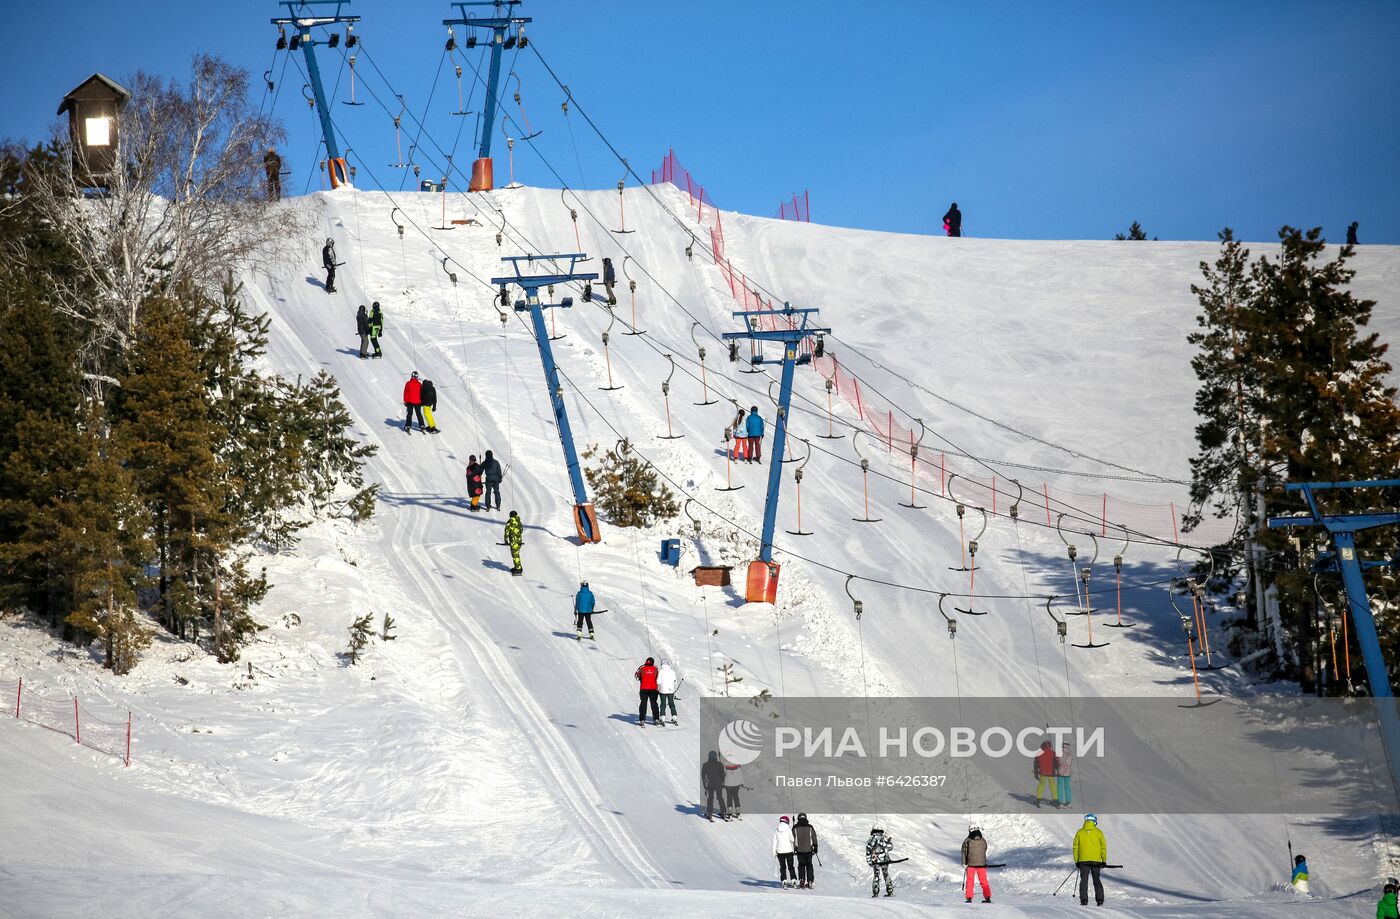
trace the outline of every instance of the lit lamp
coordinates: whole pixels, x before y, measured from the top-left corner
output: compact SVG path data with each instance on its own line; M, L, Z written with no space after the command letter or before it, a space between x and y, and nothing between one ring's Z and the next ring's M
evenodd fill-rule
M119 140L118 114L131 97L124 87L102 74L95 73L67 94L58 110L58 114L68 113L75 180L83 188L107 188L116 163Z

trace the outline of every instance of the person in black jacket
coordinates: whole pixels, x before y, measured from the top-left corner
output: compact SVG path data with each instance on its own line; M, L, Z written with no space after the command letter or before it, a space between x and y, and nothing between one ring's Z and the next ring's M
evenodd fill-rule
M357 333L360 339L359 359L369 359L370 320L365 306L361 304L358 309L356 317Z
M325 287L327 293L335 293L335 270L338 264L336 260L335 246L333 238L328 238L322 252L322 258L323 266L327 272Z
M384 319L379 301L374 301L369 314L369 329L370 343L373 348L373 358L382 358L382 352L379 341L383 334Z
M707 762L701 766L701 779L706 798L706 811L705 816L707 820L713 820L714 803L718 802L722 819L727 819L727 811L723 795L725 778L723 764L719 761L717 751L709 751Z
M614 287L616 283L616 274L610 258L605 257L603 260L603 280L608 298L608 304L611 306L616 305L617 301L614 291Z
M264 155L263 160L266 176L267 193L270 200L277 201L281 196L281 173L282 161L275 148L270 146Z
M961 237L961 230L962 216L960 211L956 202L953 202L943 218L948 237Z
M493 505L492 501L494 496L494 504L496 511L501 509L500 485L503 478L503 471L499 461L495 459L491 450L486 450L482 465L482 469L485 492L484 506L486 510L491 510Z
M816 832L809 822L806 813L799 813L793 831L797 859L798 885L800 889L812 889L814 877L812 862L818 851L818 841Z
M440 433L435 423L435 413L437 406L435 386L430 379L424 379L420 389L420 400L427 424L426 430L430 433Z
M1359 225L1357 221L1353 221L1348 227L1346 237L1346 244L1351 245L1358 245L1357 232Z

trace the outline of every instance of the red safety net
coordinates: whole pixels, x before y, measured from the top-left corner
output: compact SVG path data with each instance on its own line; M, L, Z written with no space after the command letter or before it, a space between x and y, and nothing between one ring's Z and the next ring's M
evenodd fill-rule
M805 190L800 196L794 193L790 201L781 202L777 215L778 219L790 221L810 222L810 213L809 190Z
M90 712L73 696L65 697L43 693L21 679L9 680L0 679L0 700L4 706L3 711L10 716L71 738L83 746L122 759L126 765L130 766L131 714L127 713L125 719L100 718Z

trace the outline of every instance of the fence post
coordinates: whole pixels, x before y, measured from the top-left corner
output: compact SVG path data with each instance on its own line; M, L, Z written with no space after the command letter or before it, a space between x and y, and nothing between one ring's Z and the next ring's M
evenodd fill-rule
M1053 526L1053 523L1051 519L1050 502L1048 492L1048 484L1043 484L1043 491L1045 499L1045 505L1047 516L1047 526Z
M856 398L858 417L862 420L864 420L863 409L860 394L858 379L853 379L853 385Z
M806 222L810 222L810 212L809 189L804 191L804 211L805 217L803 218Z
M1174 505L1174 502L1170 502L1170 507L1171 521L1173 530L1174 540L1178 545L1180 541L1177 526L1177 517Z
M20 676L18 683L15 710L15 718L20 719L23 680Z
M1107 498L1106 491L1103 496L1103 503L1101 517L1101 535L1106 535L1106 520Z
M131 735L132 717L130 710L128 716L126 736L126 747L125 766L129 768L130 762Z
M79 709L78 698L74 695L75 735L75 741L79 744L81 744Z
M940 452L940 493L946 497L946 454Z
M893 432L892 409L887 409L887 453L892 453L892 436Z
M997 478L995 473L992 478L992 516L997 516Z

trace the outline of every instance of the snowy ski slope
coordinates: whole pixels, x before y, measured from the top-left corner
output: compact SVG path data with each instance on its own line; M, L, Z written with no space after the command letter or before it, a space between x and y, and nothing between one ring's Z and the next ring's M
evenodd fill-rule
M1064 650L1042 605L990 599L988 616L960 621L956 670L934 596L855 581L866 615L855 623L841 573L961 592L959 522L934 481L922 511L898 507L909 486L871 475L872 524L861 524L861 481L849 440L817 440L804 474L803 538L784 535L795 523L789 472L776 542L784 565L777 609L694 587L683 572L703 560L743 565L755 552L767 467L735 465L730 493L719 439L737 401L772 415L767 375L738 373L712 334L737 328L729 289L713 265L682 250L698 225L682 191L628 189L628 235L612 234L616 192L580 193L578 236L557 188L447 196L446 216L479 222L440 232L441 196L340 191L288 202L313 214L346 261L334 296L320 288L319 239L307 239L293 269L274 264L246 279L250 301L273 317L270 364L287 375L333 372L366 440L381 446L370 467L383 501L368 527L317 524L295 553L266 560L275 586L261 615L271 632L247 651L251 678L162 642L126 681L49 657L41 637L7 624L0 674L99 697L113 712L132 708L139 724L132 769L0 718L0 766L11 792L0 822L8 894L0 915L59 915L75 909L127 916L193 910L209 915L532 911L538 915L733 914L803 905L804 915L908 914L960 901L957 853L969 816L882 816L904 854L895 901L869 902L861 851L870 817L815 817L825 859L814 895L776 890L768 816L723 826L698 819L696 697L721 690L715 668L730 660L745 691L792 695L1182 695L1191 691L1177 626L1161 586L1124 591L1124 619L1138 623L1098 651ZM1214 244L952 240L839 229L724 213L726 252L736 267L794 305L818 307L841 362L930 427L924 444L1054 471L1115 472L952 407L946 398L1044 440L1170 479L1185 479L1193 429L1187 332L1194 326L1196 262L1214 257ZM1277 888L1288 872L1282 817L1103 817L1115 862L1108 915L1355 915L1368 904L1385 856L1368 828L1291 819L1286 830L1313 867L1313 902ZM598 302L556 312L556 349L578 445L609 447L622 435L687 493L704 535L694 541L687 518L638 534L603 525L602 545L573 545L569 491L534 342L514 313L502 327L482 279L503 273L500 255L574 250L578 245L638 279L638 336L623 336L631 312L624 279L606 360L600 342L610 317ZM977 817L997 858L995 916L1079 908L1049 894L1065 875L1076 814ZM1065 547L1028 498L1022 525L996 517L981 540L978 594L1073 593ZM505 502L526 521L525 577L509 578L501 514L471 514L463 500L466 457L488 447L506 464ZM680 727L638 730L632 672L646 655L671 659L685 679ZM1379 301L1373 325L1389 338L1400 325L1400 251L1360 248L1356 291ZM1023 481L1154 505L1184 502L1182 487L1022 469ZM353 612L392 613L400 636L349 669L337 657ZM438 385L440 436L403 433L399 392L414 368ZM794 436L812 438L828 429L821 377L803 368L798 374ZM377 298L386 308L385 359L359 361L353 311ZM575 642L569 610L580 575L592 583L602 606L597 644ZM1124 583L1156 583L1175 572L1174 551L1131 546ZM874 471L907 482L904 461L863 440ZM1248 678L1231 668L1202 676L1211 692L1247 691ZM701 407L693 323L718 403ZM656 561L659 538L684 536L680 571ZM659 386L670 372L673 354L670 441ZM1109 533L1099 571L1118 545ZM1092 809L1093 788L1075 792Z

